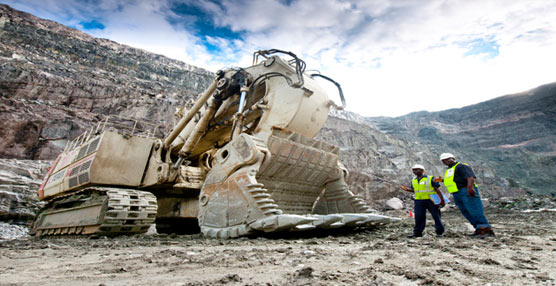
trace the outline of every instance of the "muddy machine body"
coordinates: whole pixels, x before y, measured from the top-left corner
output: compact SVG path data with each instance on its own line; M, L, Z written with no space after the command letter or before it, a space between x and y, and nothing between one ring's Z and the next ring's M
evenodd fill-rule
M39 197L49 203L36 218L33 232L39 235L78 234L112 234L145 232L155 222L159 232L191 233L200 231L208 237L231 238L264 232L295 231L359 226L390 222L396 219L374 213L367 204L351 192L344 180L347 172L338 160L339 148L313 139L325 123L330 108L342 108L330 100L315 78L331 79L321 75L305 73L305 63L293 54L277 50L255 52L253 65L247 68L218 71L213 82L190 109L180 108L176 113L176 122L171 132L164 138L128 134L107 128L101 124L69 143L49 171L39 191ZM290 56L291 60L287 61L275 55L281 53ZM343 104L343 96L337 84Z

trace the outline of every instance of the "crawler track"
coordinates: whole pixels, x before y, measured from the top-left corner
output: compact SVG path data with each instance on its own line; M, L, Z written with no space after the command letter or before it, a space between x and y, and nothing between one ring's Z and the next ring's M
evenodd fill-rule
M77 193L58 198L47 205L36 218L31 234L39 236L66 235L113 235L143 233L147 231L156 218L157 208L156 198L152 193L130 189L96 187L94 188L87 188Z

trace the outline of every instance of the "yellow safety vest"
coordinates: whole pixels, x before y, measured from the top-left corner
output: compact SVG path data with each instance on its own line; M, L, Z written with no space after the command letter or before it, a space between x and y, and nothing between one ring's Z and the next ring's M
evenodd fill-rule
M459 190L456 184L453 179L454 179L455 169L460 163L460 161L453 166L446 170L445 175L443 182L446 188L450 193L454 193L459 191ZM474 184L475 188L476 187L478 185ZM464 163L462 164L469 165L465 163Z
M431 182L432 177L431 176L427 176L424 180L422 178L419 182L416 177L412 179L412 185L414 192L415 196L415 200L426 200L430 199L428 194L436 194L432 185Z

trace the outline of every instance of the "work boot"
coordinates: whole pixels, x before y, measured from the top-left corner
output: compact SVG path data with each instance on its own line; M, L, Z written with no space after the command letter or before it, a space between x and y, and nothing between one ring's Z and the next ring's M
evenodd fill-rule
M495 233L493 232L492 228L482 228L482 233L475 237L483 239L489 237L495 237Z
M477 236L481 234L481 232L480 228L476 229L475 230L475 231L471 233L468 233L467 236L473 237Z
M443 237L444 236L444 232L436 232L436 237Z
M411 239L420 237L424 236L421 234L417 234L413 233L415 234L408 235L407 238L411 238Z
M471 237L476 238L478 238L483 239L489 237L495 237L495 235L492 229L493 228L484 228L482 227L478 229L478 234Z

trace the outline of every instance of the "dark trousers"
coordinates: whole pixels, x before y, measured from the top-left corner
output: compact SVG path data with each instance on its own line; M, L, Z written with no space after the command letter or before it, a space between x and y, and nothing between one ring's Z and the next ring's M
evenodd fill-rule
M418 235L422 234L423 230L425 229L426 221L426 211L428 210L431 214L435 222L435 230L437 234L442 234L445 230L441 220L441 214L439 206L435 205L431 200L428 199L424 200L415 200L414 207L414 212L415 224L413 233Z

